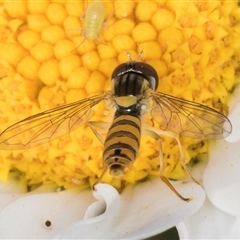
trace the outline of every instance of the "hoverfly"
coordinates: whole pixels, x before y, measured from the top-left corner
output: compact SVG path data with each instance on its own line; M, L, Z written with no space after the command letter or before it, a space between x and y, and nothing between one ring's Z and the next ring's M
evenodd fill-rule
M113 120L109 128L105 142L101 139L96 131L91 126L95 122L89 122L91 128L104 145L103 155L102 156L104 168L103 175L108 168L112 177L117 177L123 175L126 168L130 167L134 162L137 156L139 149L141 133L147 134L159 141L160 174L160 178L174 191L177 196L186 201L191 199L182 197L171 184L167 178L163 176L164 166L163 153L161 147L161 136L168 136L176 139L179 147L182 166L195 182L197 182L191 175L185 163L184 157L179 138L181 136L185 136L193 138L210 139L215 139L228 136L232 130L232 125L228 118L221 113L209 107L190 101L171 96L160 92L156 92L158 85L158 76L156 71L153 67L146 63L142 62L129 61L116 67L112 74L113 90L108 92L49 110L43 112L27 118L14 124L3 131L0 135L0 148L5 149L22 149L42 144L55 139L74 130L81 125L89 121L93 113L92 107L104 100L108 101L110 100L115 109ZM161 130L148 126L142 126L141 119L146 111L151 111L152 118L161 126ZM102 177L95 184L99 182Z

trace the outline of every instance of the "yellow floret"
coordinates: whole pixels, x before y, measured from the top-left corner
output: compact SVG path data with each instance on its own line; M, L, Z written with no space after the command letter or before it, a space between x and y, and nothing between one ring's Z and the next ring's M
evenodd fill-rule
M27 3L27 7L30 14L45 14L47 8L49 4L49 1L47 0L43 1L28 1Z
M38 97L38 101L41 109L42 109L46 110L46 106L50 104L48 103L51 102L53 100L54 96L54 95L51 90L47 87L43 87L40 91Z
M168 28L161 31L158 37L158 41L159 43L162 47L165 52L171 52L176 49L183 43L185 39L184 35L182 31L176 28Z
M117 54L117 52L115 48L111 45L110 44L106 45L104 44L100 44L98 47L98 52L101 59L107 59L116 58Z
M59 65L57 60L49 60L45 62L44 62L41 66L38 72L38 76L41 81L46 85L50 87L55 85L59 78L59 69L58 65Z
M86 90L80 89L72 89L68 91L66 95L66 103L70 103L83 99L87 97L87 95L85 91ZM77 145L76 148L77 150Z
M110 77L112 74L113 70L117 67L118 63L119 62L115 59L105 59L101 61L98 68L107 78L111 78Z
M131 16L133 14L135 6L135 2L132 0L126 2L121 0L116 0L115 3L115 14L117 18L121 18Z
M123 63L129 61L129 57L126 53L126 51L122 51L118 56L118 59L119 63ZM128 52L132 58L133 59L137 59L139 55L140 54L136 52L138 51L129 50L131 51L128 51Z
M184 14L180 17L178 23L179 21L179 24L183 27L191 28L195 27L198 23L198 19L196 15L192 13L187 13L185 14Z
M4 22L2 26L0 26L0 42L5 42L9 37L11 33L10 29L9 29L6 27L4 27Z
M73 42L75 46L75 49L74 47L73 51L77 51L80 55L82 55L91 51L95 50L96 46L95 42L93 41L91 41L87 39L83 36L78 36L73 38Z
M160 45L155 41L151 41L149 42L145 42L138 45L138 52L139 52L143 51L142 60L148 60L157 59L161 58L162 54L162 49Z
M86 83L85 87L86 91L89 95L95 93L99 93L103 92L103 87L106 80L106 78L101 72L97 71L93 71L90 77ZM95 80L98 79L98 81ZM94 89L93 87L94 85Z
M57 59L60 60L68 56L70 52L74 49L74 44L69 40L64 39L60 40L55 44L54 49L54 54Z
M67 37L71 39L76 36L82 35L82 31L83 29L79 18L70 16L68 17L66 17L63 23L63 24Z
M30 56L27 56L21 60L17 66L17 69L20 74L26 78L30 80L32 80L36 79L38 70L40 67L40 63L35 60Z
M52 44L55 44L60 40L65 38L65 33L63 29L59 26L53 25L47 27L42 30L41 35L42 40Z
M74 1L70 1L66 2L66 10L68 14L68 15L73 16L79 18L80 18L82 14L83 16L84 10L84 5L83 1L78 1L72 2Z
M35 45L35 46L31 48L30 52L33 57L39 62L43 62L52 58L53 56L53 46L51 44L44 42L39 42L39 43Z
M92 71L97 70L98 67L100 62L100 58L97 52L96 51L93 51L85 53L82 57L82 62L83 66L84 66L90 70Z
M118 53L122 52L123 51L127 51L133 49L137 48L136 47L136 44L133 39L129 36L125 35L119 35L115 37L112 40L113 47L115 48Z
M50 23L46 16L42 14L32 14L27 16L27 20L29 29L37 32L40 32L45 28L50 25Z
M135 25L134 21L129 18L124 18L114 23L114 28L115 32L114 30L115 35L131 35L132 31L133 30Z
M13 43L0 43L0 59L4 59L10 64L14 66L22 59L25 53L25 51L19 44Z
M121 63L136 60L146 62L155 68L159 78L158 91L182 98L199 102L222 111L227 110L227 99L237 84L236 79L239 72L240 50L239 36L240 32L240 9L234 1L178 1L174 0L162 1L124 1L120 0L104 1L106 23L99 33L99 37L95 42L84 37L84 15L91 1L44 1L3 1L0 16L0 73L1 109L4 114L0 120L2 130L11 124L34 114L83 99L112 90L112 75L115 68ZM86 124L57 140L33 148L16 151L2 151L0 161L0 179L5 181L12 176L12 171L22 178L21 185L33 189L40 184L54 183L59 186L67 188L78 185L85 187L89 184L94 184L103 171L102 153L104 147L87 125L87 121L91 114L82 117ZM151 176L159 176L159 144L152 138L143 135L138 157L122 178L115 179L107 172L100 182L108 182L119 189L126 183L135 183ZM164 176L177 180L185 177L185 173L179 160L179 149L174 140L168 137L162 137L162 144L164 159ZM181 142L186 162L191 164L192 160L199 158L208 151L208 144L198 139L181 138ZM93 107L95 113L90 120L111 123L115 107L105 100ZM150 112L143 117L143 123L158 128L163 127L152 120ZM60 129L68 129L70 125L65 121ZM81 115L77 112L71 121L75 121ZM105 139L106 135L105 131L101 130L101 136ZM31 130L26 136L31 135ZM161 122L159 115L157 120ZM176 123L174 118L172 124Z
M225 68L224 68L221 74L223 82L223 83L228 91L230 91L232 89L235 82L235 71L234 66L230 66Z
M27 14L27 3L24 1L16 1L18 2L12 1L4 1L4 5L3 5L7 13L13 18L26 18Z
M9 173L11 169L11 166L0 166L0 180L3 182L7 182L9 178Z
M133 30L132 35L134 41L138 43L139 43L147 41L155 40L157 35L157 33L153 26L150 23L146 22L141 22L143 23L139 23Z
M67 86L71 89L76 89L80 88L84 89L88 80L90 77L91 72L87 69L83 67L79 67L75 69L74 69L70 74L67 80Z
M59 66L59 70L61 75L63 79L67 79L71 73L75 69L81 65L81 58L79 56L75 55L71 55L66 57L62 59L61 60Z
M61 5L56 3L52 3L47 7L46 14L46 15L49 20L52 24L62 24L65 19L67 15L65 8Z
M151 22L154 27L158 30L162 30L166 28L168 28L173 24L174 20L174 14L166 9L159 9L153 16Z
M11 68L9 64L5 61L0 61L0 78L6 77L8 75L9 71Z
M35 45L39 42L40 38L40 34L37 32L31 30L27 30L23 32L18 35L18 40L21 45L25 48L29 50Z
M166 64L167 63L162 62L164 61L158 60L148 60L147 63L148 63L155 68L158 74L159 78L162 78L162 77L167 76L168 72L168 68ZM160 79L160 83L161 83L161 79ZM160 91L162 90L160 89L159 89Z
M157 12L158 8L158 4L152 1L140 1L138 5L137 6L135 15L139 22L140 21L150 21L155 13Z

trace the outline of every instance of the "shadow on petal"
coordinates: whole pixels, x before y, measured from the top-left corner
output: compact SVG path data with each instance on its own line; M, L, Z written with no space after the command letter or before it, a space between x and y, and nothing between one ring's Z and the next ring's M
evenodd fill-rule
M239 142L235 143L229 143L224 140L216 142L209 152L209 162L203 176L203 182L206 193L211 202L217 207L223 211L229 214L236 216L240 216L240 193L239 195L240 183L239 173L240 165L240 148Z
M239 223L239 219L223 212L219 209L214 206L207 198L203 206L200 210L184 221L176 225L179 235L180 239L239 239L240 234Z

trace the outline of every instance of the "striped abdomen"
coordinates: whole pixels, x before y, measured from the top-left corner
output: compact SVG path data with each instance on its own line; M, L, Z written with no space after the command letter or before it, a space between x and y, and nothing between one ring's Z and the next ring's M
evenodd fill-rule
M129 166L133 164L137 156L139 149L141 133L141 123L140 114L137 110L126 113L119 113L119 110L116 111L113 122L108 132L104 147L103 158L104 163L105 167L110 168L110 174L115 177L120 176L124 174L124 169Z

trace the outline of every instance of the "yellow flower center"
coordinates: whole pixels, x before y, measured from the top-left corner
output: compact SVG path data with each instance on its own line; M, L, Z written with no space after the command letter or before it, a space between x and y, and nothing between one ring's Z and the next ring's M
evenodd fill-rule
M129 57L126 52L130 53L133 60L137 60L139 52L143 51L140 61L145 61L156 69L160 80L158 91L206 105L226 113L228 97L235 85L235 81L240 59L240 9L235 1L178 1L174 0L156 1L102 1L105 9L105 21L102 25L100 32L96 30L98 26L91 27L85 23L93 19L84 15L91 1L7 1L0 3L0 110L0 131L12 124L25 118L43 111L111 90L111 73L121 63L129 61ZM103 171L102 154L103 147L92 131L85 125L61 138L30 149L10 151L1 150L0 167L0 180L7 181L11 172L15 172L22 180L24 186L31 189L40 184L54 183L65 188L80 185L84 187L94 183ZM138 158L130 169L120 178L114 178L107 172L101 180L119 188L128 183L135 183L150 176L159 176L158 144L150 136L142 136ZM172 138L162 138L166 176L172 179L180 179L186 177L179 160L179 148ZM198 159L200 155L208 151L207 143L197 139L181 139L185 155L186 163ZM111 122L111 115L106 115L105 103L100 103L94 108L95 114L91 120ZM84 33L91 30L95 40L89 40ZM151 126L155 126L150 115L144 122ZM95 14L103 15L100 11Z

